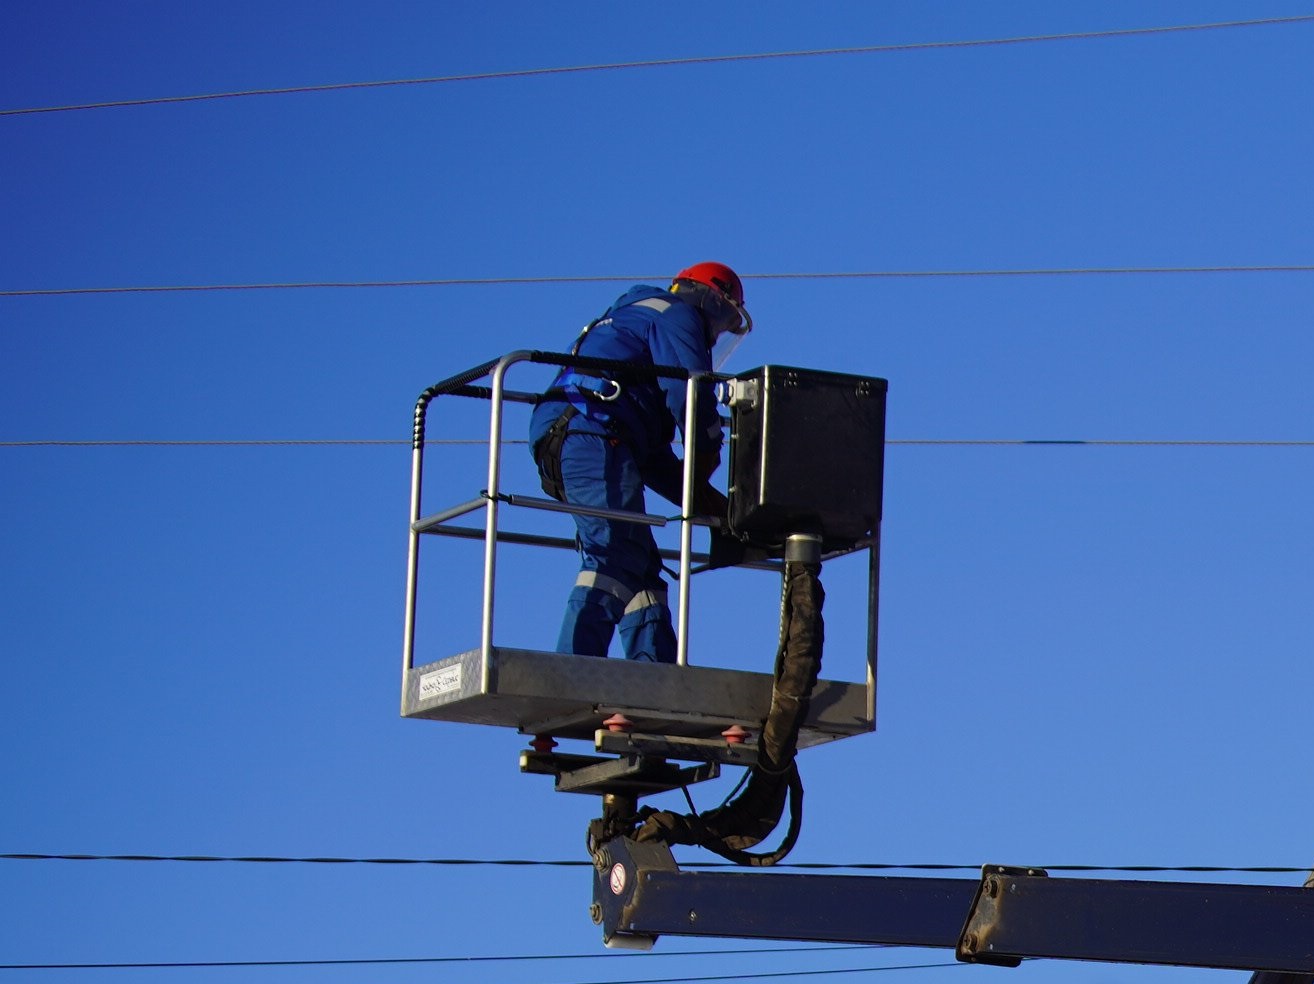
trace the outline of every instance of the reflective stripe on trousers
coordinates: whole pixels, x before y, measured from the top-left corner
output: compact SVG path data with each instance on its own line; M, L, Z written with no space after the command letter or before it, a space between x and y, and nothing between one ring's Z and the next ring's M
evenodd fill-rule
M653 605L668 605L666 589L659 590L646 589L636 592L627 588L619 581L595 570L585 570L580 572L575 583L577 587L596 588L612 595L624 606L623 613L628 614Z

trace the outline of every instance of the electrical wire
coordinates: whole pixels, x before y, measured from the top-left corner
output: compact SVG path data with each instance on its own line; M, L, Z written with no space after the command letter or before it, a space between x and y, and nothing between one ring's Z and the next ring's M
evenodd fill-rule
M426 957L318 959L193 961L46 963L0 964L1 970L211 968L423 964L496 963L605 959L615 959L619 954L605 952L601 953L521 955ZM888 944L858 944L687 951L656 951L644 954L641 958L774 955L789 953L814 953L832 951L853 951L890 948Z
M353 864L450 866L579 867L593 867L590 860L488 859L359 857L228 856L135 854L127 855L81 854L2 853L0 860L29 861L86 861L315 864ZM1090 872L1290 874L1308 872L1308 866L1147 865L1041 864L1031 866L1049 871ZM949 863L824 862L791 862L779 864L778 868L817 870L891 870L980 872L981 865ZM683 865L690 868L736 868L740 866L722 862L703 862Z
M45 297L112 294L331 289L374 289L468 286L500 286L570 284L660 282L669 279L669 274L632 274L623 275L547 276L480 278L452 278L368 281L324 281L60 288L0 290L0 297ZM1231 265L1197 266L1043 268L1011 269L800 272L751 273L740 275L743 280L833 280L1039 277L1071 276L1196 275L1263 273L1314 273L1314 264L1286 264L1282 265Z
M763 979L783 977L814 976L967 966L968 963L949 962L820 970L804 970L690 977L678 977L618 980L611 978L586 984L693 984L701 982ZM95 969L176 968L206 967L301 966L350 964L386 964L428 962L423 960L382 960L339 961L227 962L197 963L184 962L170 963L34 964L0 965L0 970Z
M1104 439L887 439L885 445L943 447L1075 446L1128 447L1283 448L1314 447L1314 440L1205 440L1183 439L1140 440ZM94 447L273 447L296 446L411 446L411 441L400 439L333 439L159 440L144 439L140 440L46 440L0 441L0 448L49 447L87 448ZM487 446L487 440L471 439L435 439L425 441L426 446ZM524 439L503 439L503 445L523 445L529 442Z
M271 447L294 446L410 446L412 441L397 439L225 439L210 440L200 439L166 440L143 439L139 440L58 440L0 441L0 447ZM462 446L466 445L487 447L487 440L473 439L435 439L424 441L426 445ZM528 444L526 439L503 439L502 444Z
M901 440L887 440L885 444L932 446L1094 446L1117 447L1309 447L1314 445L1312 440L1200 440L1180 439L1146 440L1096 439L913 439Z
M1046 42L1103 39L1276 25L1314 21L1314 15L1298 15L1288 17L1191 24L985 39L856 46L821 49L691 57L489 72L468 74L259 89L0 110L0 116L11 116L193 102L259 96L282 95L361 89L509 79L592 72L843 55L870 54L987 47Z

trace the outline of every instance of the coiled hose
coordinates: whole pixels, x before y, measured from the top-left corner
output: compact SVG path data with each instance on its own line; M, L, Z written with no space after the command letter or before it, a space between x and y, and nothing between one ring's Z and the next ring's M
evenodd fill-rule
M757 760L740 795L720 807L701 814L683 815L646 808L638 814L642 822L633 838L638 841L699 845L735 863L750 866L769 866L782 860L794 846L801 828L803 791L795 760L799 732L808 714L812 692L819 675L824 638L823 608L824 592L819 579L820 563L788 561L783 574L780 641L776 656L771 706L759 743ZM788 798L791 822L781 846L768 854L751 853L747 850L764 840L779 824Z

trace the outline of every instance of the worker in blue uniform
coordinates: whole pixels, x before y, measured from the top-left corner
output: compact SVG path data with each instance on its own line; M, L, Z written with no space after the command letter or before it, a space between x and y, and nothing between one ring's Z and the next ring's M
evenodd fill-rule
M641 285L631 288L577 337L572 354L625 364L606 372L565 367L532 412L530 443L544 488L553 497L575 505L645 513L645 486L678 505L682 504L683 468L671 445L685 425L686 381L625 372L625 365L679 367L692 372L708 372L719 366L753 325L744 307L741 279L725 264L704 262L681 271L668 289ZM626 659L675 663L676 643L658 549L648 525L575 514L582 568L570 594L557 648L559 652L605 657L617 627ZM712 383L707 380L697 388L695 433L681 435L685 453L695 455L695 487L693 514L725 517L726 498L708 482L720 462L723 435Z

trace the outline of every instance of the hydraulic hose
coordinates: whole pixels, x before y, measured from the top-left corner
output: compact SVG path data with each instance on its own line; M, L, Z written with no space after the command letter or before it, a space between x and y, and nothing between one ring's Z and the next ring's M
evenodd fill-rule
M822 611L825 596L819 579L820 563L810 559L786 561L783 578L780 641L776 657L771 705L758 746L758 756L742 792L727 804L705 813L681 815L666 811L640 811L642 822L634 836L634 840L699 845L736 863L752 866L777 864L793 847L801 827L803 790L795 762L799 731L807 717L812 692L819 675L824 638ZM782 846L767 854L753 854L746 851L766 838L778 826L788 800L792 819Z

